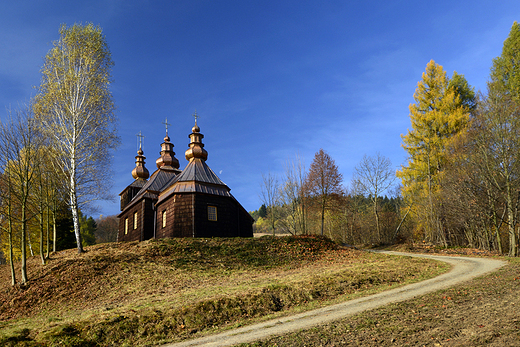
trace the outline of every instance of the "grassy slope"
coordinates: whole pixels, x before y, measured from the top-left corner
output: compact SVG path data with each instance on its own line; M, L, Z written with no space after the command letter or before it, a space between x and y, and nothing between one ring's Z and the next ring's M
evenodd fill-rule
M54 255L46 266L39 265L37 257L29 259L30 283L23 288L10 286L8 266L0 266L0 345L48 346L59 345L75 346L144 345L177 340L239 325L252 321L312 308L409 282L432 276L447 268L444 264L406 257L392 257L340 248L325 239L306 237L265 237L257 239L183 239L152 241L140 243L114 243L90 247L86 254L78 255L74 250L64 251Z
M338 346L342 345L355 346L475 346L520 346L520 258L511 258L509 264L496 272L451 288L423 296L404 302L388 305L384 307L355 315L333 323L298 332L253 343L246 346ZM491 253L473 249L444 249L420 246L397 247L397 250L458 255L491 255Z

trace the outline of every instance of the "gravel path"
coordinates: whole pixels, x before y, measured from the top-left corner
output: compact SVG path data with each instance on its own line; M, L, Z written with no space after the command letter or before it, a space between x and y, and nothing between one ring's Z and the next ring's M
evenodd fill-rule
M178 343L165 345L162 347L208 346L231 346L243 343L247 343L274 335L281 335L298 330L305 329L321 324L328 323L366 310L373 309L391 303L403 301L411 298L449 287L495 270L506 264L505 261L483 258L456 257L432 255L426 255L386 251L382 253L427 258L443 261L453 265L452 271L431 279L390 290L381 293L310 311L286 317L279 318L268 321L231 330L215 335L185 341Z

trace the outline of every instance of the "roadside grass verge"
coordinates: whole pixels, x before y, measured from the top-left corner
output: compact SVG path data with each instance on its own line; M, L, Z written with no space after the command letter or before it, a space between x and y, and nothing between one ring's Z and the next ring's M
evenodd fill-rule
M142 346L176 341L242 325L260 320L310 309L432 277L449 269L446 264L418 258L390 256L342 248L322 237L263 237L256 239L177 239L100 245L89 248L86 254L78 255L72 250L55 254L47 266L38 266L36 258L30 259L31 281L26 287L9 287L8 267L0 266L0 346Z
M509 258L509 264L495 272L453 287L403 302L390 305L351 316L333 323L321 325L310 329L239 346L271 346L338 346L342 345L359 346L520 346L520 318L518 314L520 307L520 258Z

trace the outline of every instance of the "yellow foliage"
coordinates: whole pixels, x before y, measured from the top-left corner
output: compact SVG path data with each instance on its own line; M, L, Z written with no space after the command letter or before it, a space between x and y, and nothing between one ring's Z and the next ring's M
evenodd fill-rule
M260 233L267 233L271 231L270 222L265 218L259 217L255 223L254 224L255 232Z
M409 106L412 129L402 136L403 146L410 156L407 162L397 173L402 182L402 191L404 199L412 206L412 212L417 218L419 227L425 227L424 223L428 220L430 211L424 208L425 204L435 200L441 189L443 171L449 159L449 147L455 136L467 128L470 118L470 111L466 103L462 101L456 88L450 87L448 77L442 67L431 60L428 64L417 87L414 96L415 103Z

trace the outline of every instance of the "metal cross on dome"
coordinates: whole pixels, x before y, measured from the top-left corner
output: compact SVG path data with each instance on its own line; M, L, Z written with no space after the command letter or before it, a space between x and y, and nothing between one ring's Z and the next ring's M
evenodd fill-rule
M192 115L195 119L195 124L197 124L197 122L198 118L199 118L201 117L197 115L197 111L195 110L194 114Z
M162 122L162 124L164 124L166 128L166 135L168 135L168 126L172 124L168 123L167 118L165 118L165 122Z
M142 139L146 136L142 135L141 131L137 134L135 135L138 137L139 141L139 149L143 148L142 147Z

